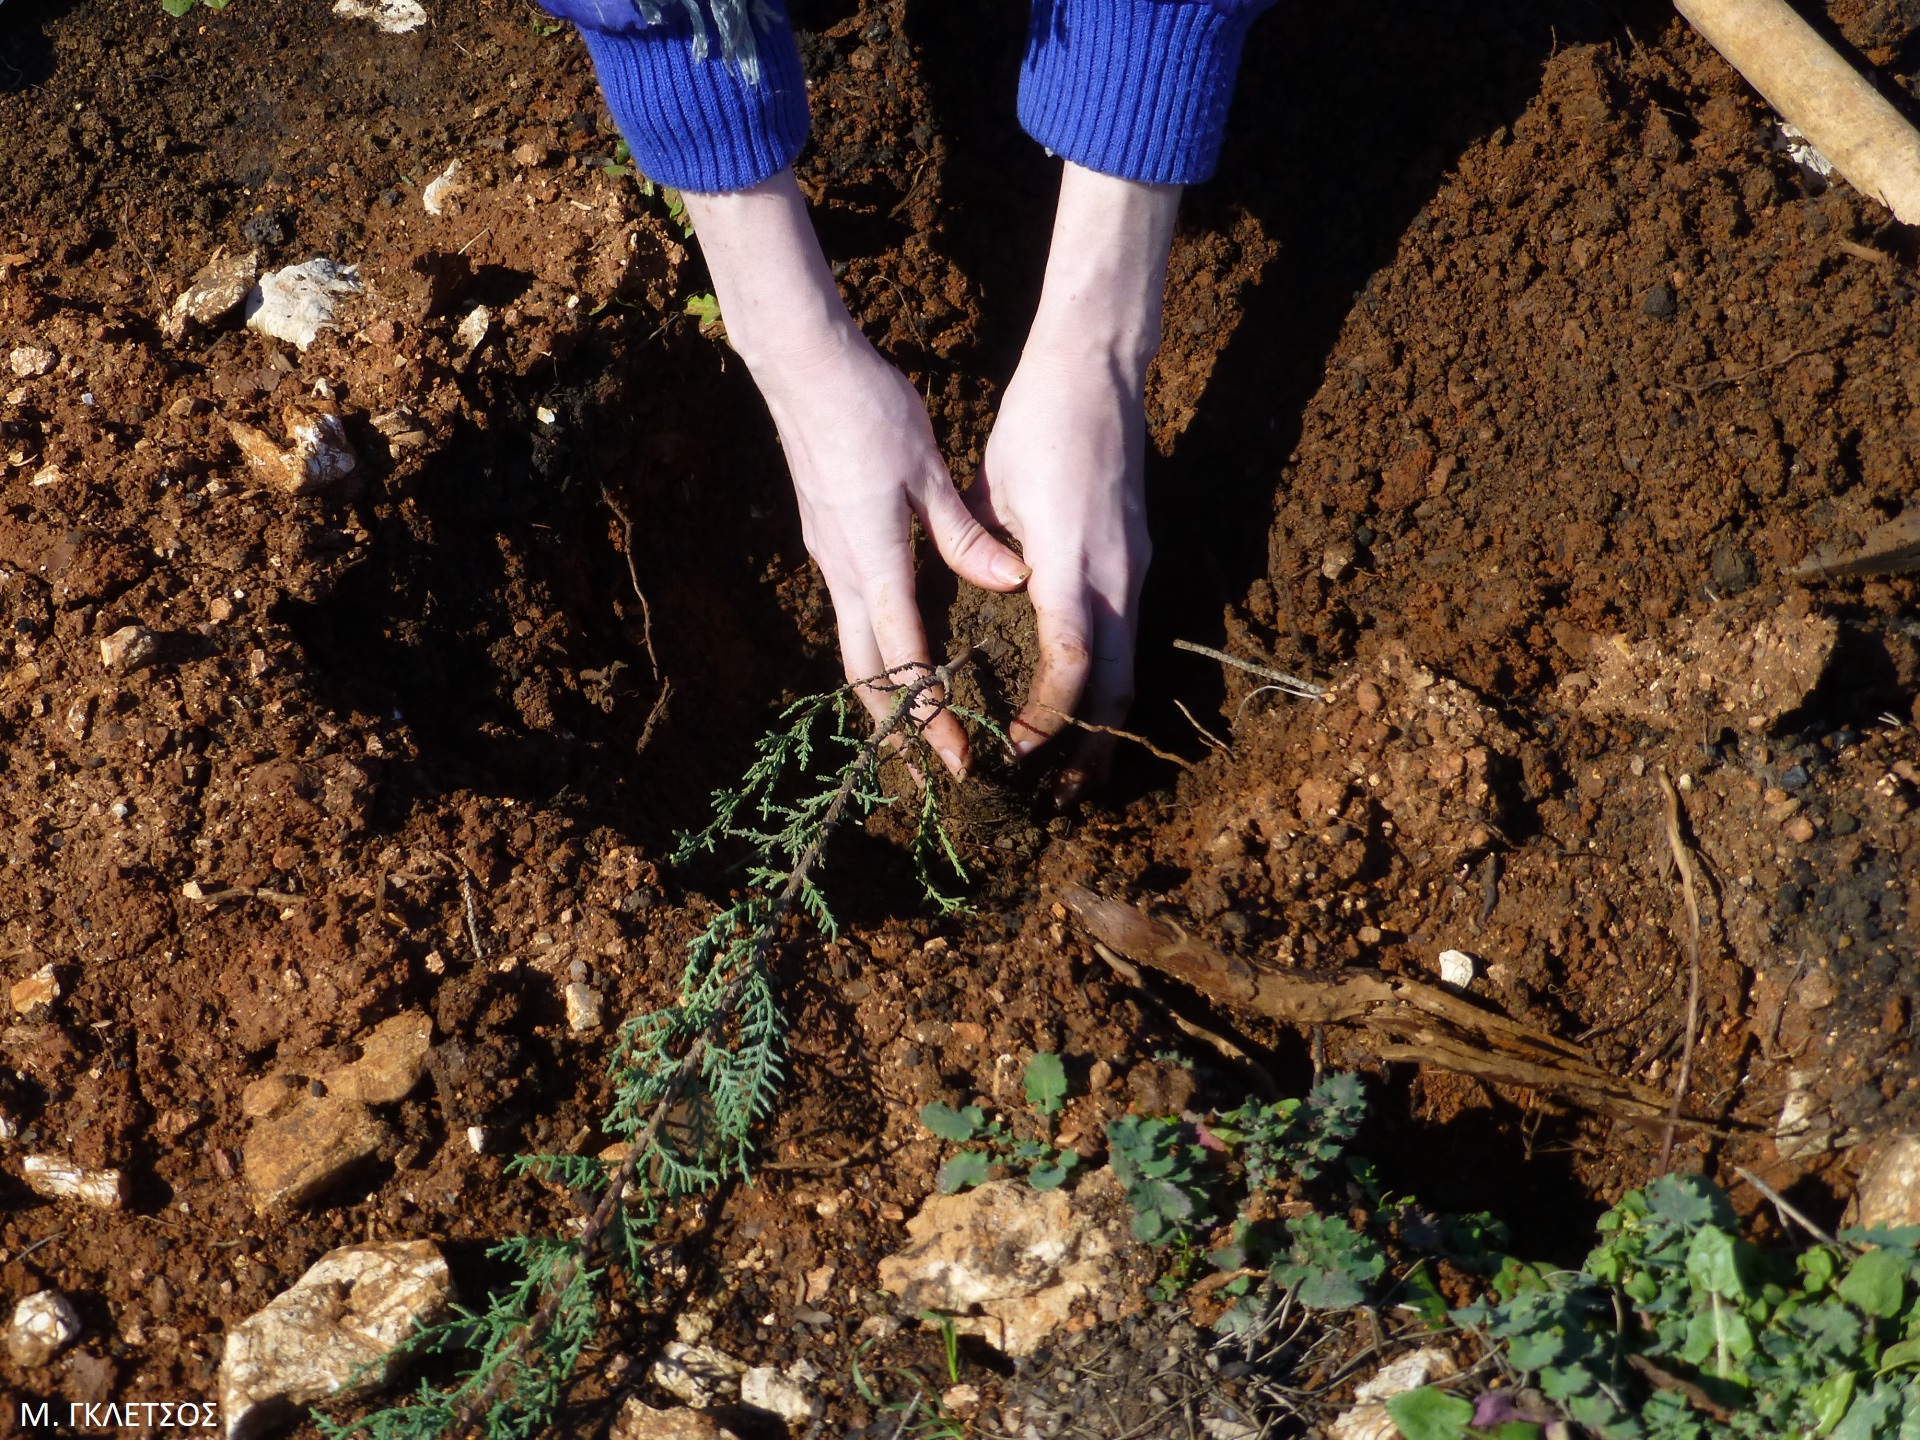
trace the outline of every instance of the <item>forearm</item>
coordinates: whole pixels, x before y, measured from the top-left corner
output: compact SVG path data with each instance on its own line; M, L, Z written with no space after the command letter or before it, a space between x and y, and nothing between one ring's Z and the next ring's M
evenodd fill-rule
M726 194L687 194L686 200L698 241L712 277L731 343L764 389L785 372L808 365L864 343L845 306L817 240L804 200L790 169L748 188Z
M1101 174L1070 162L1065 165L1041 301L1028 339L1027 354L1057 361L1111 366L1132 392L1143 387L1146 370L1159 344L1165 273L1181 191L1179 186L1147 184Z

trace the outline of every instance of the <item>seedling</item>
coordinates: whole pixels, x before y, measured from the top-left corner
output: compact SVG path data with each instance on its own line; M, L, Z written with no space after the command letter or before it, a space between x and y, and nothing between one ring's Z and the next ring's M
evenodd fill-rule
M1156 1248L1185 1237L1212 1207L1205 1175L1206 1153L1191 1126L1182 1120L1126 1115L1106 1125L1113 1171L1123 1186L1134 1215L1131 1228L1135 1238Z
M165 13L175 18L183 18L192 12L196 5L203 5L217 11L226 9L231 0L161 0L161 7Z
M318 1421L329 1438L363 1434L375 1440L417 1440L478 1432L493 1440L527 1440L550 1426L581 1355L597 1334L603 1288L610 1265L639 1275L651 1226L673 1201L707 1193L727 1174L750 1174L756 1124L771 1111L783 1072L786 1027L768 965L776 938L797 910L831 936L838 928L815 878L836 829L892 801L879 784L880 758L895 735L913 747L952 680L950 670L918 667L865 682L894 694L889 714L864 739L849 728L860 708L852 685L793 703L766 737L741 784L714 794L715 818L706 830L682 838L677 860L738 843L747 848L747 884L692 943L675 1003L625 1022L608 1068L613 1100L600 1125L625 1143L619 1163L582 1155L521 1156L513 1173L537 1173L591 1197L591 1211L576 1238L515 1237L493 1248L493 1258L518 1266L521 1278L492 1297L486 1308L416 1332L405 1348L414 1353L475 1352L473 1365L444 1388L424 1383L410 1402L376 1412L350 1425ZM813 770L821 750L841 752L837 763ZM669 1114L696 1117L695 1123L667 1125Z
M1367 1104L1359 1076L1342 1072L1319 1081L1305 1098L1290 1097L1270 1104L1251 1102L1221 1115L1207 1127L1212 1135L1229 1145L1239 1145L1250 1186L1260 1188L1294 1174L1304 1181L1314 1181L1327 1166L1338 1161L1363 1120Z
M961 1150L941 1165L936 1182L941 1193L951 1193L987 1182L996 1163L1013 1168L1025 1168L1030 1185L1041 1192L1056 1189L1066 1182L1080 1158L1076 1151L1056 1147L1051 1140L1051 1118L1063 1109L1067 1086L1064 1064L1056 1053L1038 1052L1029 1062L1023 1075L1023 1088L1034 1119L1034 1134L1022 1139L999 1118L991 1118L979 1105L956 1109L938 1101L921 1109L921 1124L939 1138L958 1144L982 1144L986 1148Z

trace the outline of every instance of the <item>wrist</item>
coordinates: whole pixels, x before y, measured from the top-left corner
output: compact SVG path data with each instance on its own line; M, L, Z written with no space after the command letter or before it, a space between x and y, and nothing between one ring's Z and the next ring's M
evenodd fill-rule
M1070 163L1065 166L1042 296L1028 340L1028 351L1058 362L1114 368L1135 389L1144 383L1145 371L1159 345L1165 272L1180 195L1177 186L1151 185L1101 174Z

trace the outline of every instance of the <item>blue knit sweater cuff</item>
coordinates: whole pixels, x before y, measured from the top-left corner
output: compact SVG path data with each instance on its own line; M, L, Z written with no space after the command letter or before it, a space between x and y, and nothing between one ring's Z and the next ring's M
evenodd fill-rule
M1053 153L1100 173L1151 183L1186 184L1210 179L1217 161L1244 39L1253 19L1271 0L1034 0L1019 90L1019 118L1027 132Z
M805 83L792 30L784 23L757 34L760 69L758 83L749 83L736 68L715 56L694 60L690 22L680 17L636 32L614 33L581 27L609 108L643 174L655 182L700 194L745 190L790 165L808 136L809 118Z

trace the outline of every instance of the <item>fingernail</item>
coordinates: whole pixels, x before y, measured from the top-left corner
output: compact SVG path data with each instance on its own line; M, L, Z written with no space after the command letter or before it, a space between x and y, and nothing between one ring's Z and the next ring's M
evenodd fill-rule
M966 769L966 758L964 752L951 747L936 747L937 752L951 774L957 778L964 776Z
M1030 567L1010 553L1003 552L994 557L990 569L995 579L1000 583L1011 586L1023 583L1032 575Z
M1044 743L1043 739L1033 738L1015 738L1012 742L1013 750L1017 758L1023 758L1032 753Z
M1076 769L1069 769L1061 774L1054 791L1054 801L1057 808L1063 808L1076 801L1087 784L1089 777L1086 772Z

